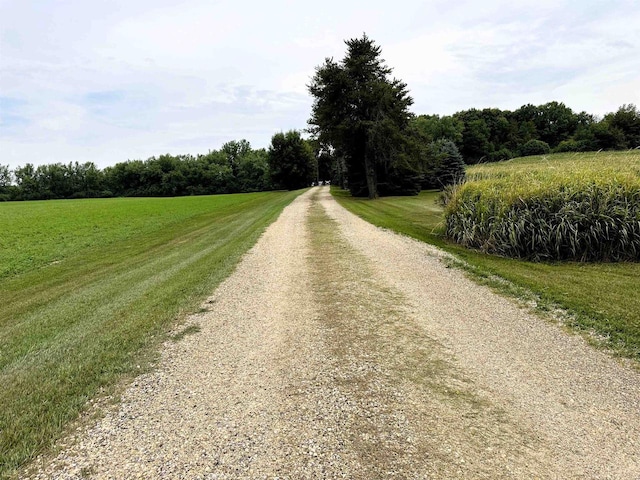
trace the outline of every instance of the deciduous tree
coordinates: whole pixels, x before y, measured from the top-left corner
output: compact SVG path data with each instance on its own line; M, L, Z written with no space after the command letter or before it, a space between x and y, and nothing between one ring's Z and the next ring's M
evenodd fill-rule
M289 190L299 189L310 185L314 179L316 170L313 153L307 142L303 139L298 131L292 130L285 133L280 132L273 136L268 152L268 161L273 182L278 185Z
M612 129L616 129L623 133L624 140L624 144L623 148L635 148L640 147L640 113L634 104L624 104L614 113L610 113L605 116L605 120Z

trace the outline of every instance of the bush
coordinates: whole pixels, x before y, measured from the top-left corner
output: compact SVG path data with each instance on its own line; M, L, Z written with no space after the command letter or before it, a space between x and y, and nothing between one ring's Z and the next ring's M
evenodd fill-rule
M558 153L569 152L577 152L581 151L579 143L575 140L571 139L572 140L565 140L559 143L557 147L554 148L554 152Z
M570 140L565 140L559 143L557 147L553 149L553 153L580 152L584 152L595 151L597 150L595 142L590 141L586 140L582 140L568 139Z
M527 142L520 148L520 152L521 156L541 155L550 153L550 147L546 142L539 140L534 139Z
M500 150L489 153L488 158L490 162L494 162L508 160L515 157L514 156L510 149L504 148L500 149Z

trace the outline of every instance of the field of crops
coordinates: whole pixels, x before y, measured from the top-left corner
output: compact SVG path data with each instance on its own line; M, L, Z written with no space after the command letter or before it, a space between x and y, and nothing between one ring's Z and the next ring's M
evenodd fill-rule
M270 192L265 193L173 198L135 198L8 203L0 203L0 359L0 478L53 442L94 395L106 392L123 376L139 373L152 358L153 348L184 315L197 309L201 302L232 269L242 254L253 245L262 231L299 192Z
M550 155L539 157L527 157L504 162L474 166L468 169L466 182L454 188L445 211L446 235L462 245L509 257L543 260L618 261L623 260L640 261L640 151L628 152Z

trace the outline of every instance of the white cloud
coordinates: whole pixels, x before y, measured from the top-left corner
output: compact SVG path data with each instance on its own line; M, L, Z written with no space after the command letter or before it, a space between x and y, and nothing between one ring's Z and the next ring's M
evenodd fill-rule
M602 114L624 103L640 103L640 29L640 12L631 1L585 1L529 0L518 2L499 0L482 2L408 1L395 4L380 0L348 2L329 0L319 5L287 0L271 1L146 0L46 1L24 0L19 2L0 2L0 97L10 98L11 111L3 112L9 126L0 131L0 163L19 164L94 160L102 166L129 158L143 158L163 152L201 153L232 139L247 138L257 147L266 146L275 131L305 128L312 103L306 88L316 67L327 57L342 58L345 50L343 40L366 33L382 46L383 56L397 77L406 82L415 101L414 112L446 114L472 107L516 108L523 104L560 100L575 109Z

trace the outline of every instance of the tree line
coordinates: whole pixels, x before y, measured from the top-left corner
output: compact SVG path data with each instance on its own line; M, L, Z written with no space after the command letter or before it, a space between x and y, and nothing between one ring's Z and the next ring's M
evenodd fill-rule
M640 113L634 104L623 105L616 111L599 118L586 112L577 113L563 104L554 101L538 106L527 104L514 111L495 109L469 109L450 116L422 115L413 118L414 128L423 139L429 140L447 138L454 141L468 164L503 160L515 157L549 153L631 149L640 146Z
M305 187L316 181L331 180L348 189L354 196L413 195L424 189L442 188L463 179L465 164L505 160L513 157L548 153L627 149L640 147L640 113L634 104L625 105L601 118L584 112L576 113L562 103L552 102L537 106L527 104L514 111L491 108L464 110L449 116L416 115L408 109L414 103L405 83L391 76L392 70L381 57L381 48L364 35L345 41L347 52L341 62L328 58L318 67L308 88L314 100L306 140L295 130L275 134L268 149L253 149L247 140L227 142L218 150L199 155L163 155L145 160L129 160L100 170L93 162L33 166L29 163L13 170L0 164L0 200L20 200L132 196L180 196L261 191L281 188L294 189Z
M247 140L231 141L224 144L221 149L198 155L173 155L167 154L145 160L131 160L100 169L93 162L40 165L36 167L29 163L12 171L8 166L0 165L0 200L33 200L87 198L122 196L181 196L263 191L284 188L300 188L309 185L315 177L317 169L312 147L297 131L273 135L273 145L268 149L253 149Z

